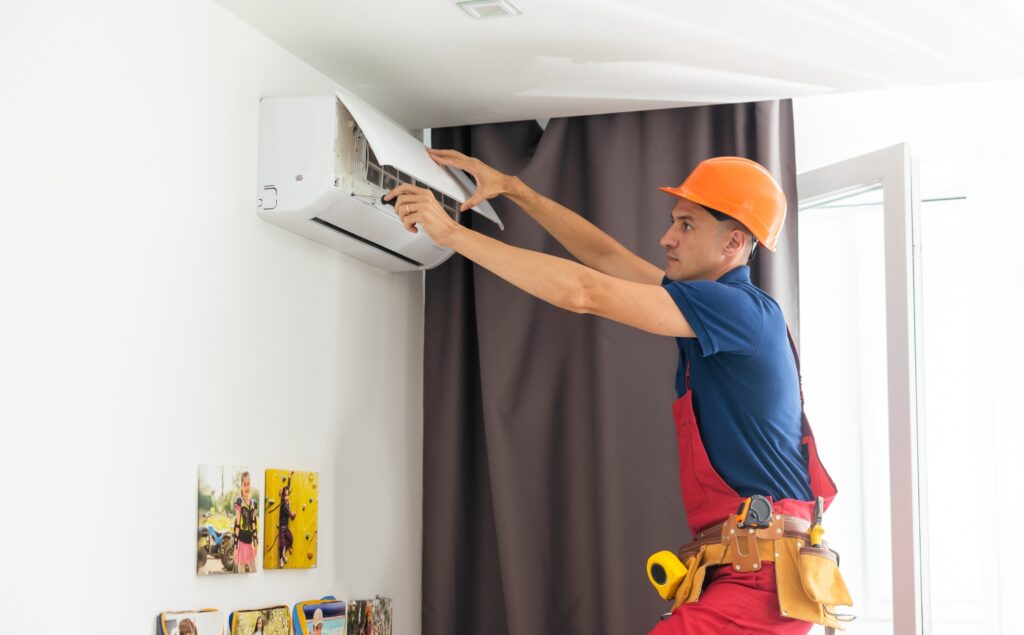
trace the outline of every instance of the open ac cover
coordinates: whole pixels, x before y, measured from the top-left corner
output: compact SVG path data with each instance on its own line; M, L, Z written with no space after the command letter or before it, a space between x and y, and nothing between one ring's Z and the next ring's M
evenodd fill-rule
M475 184L461 171L439 166L428 157L425 145L383 114L348 92L340 91L332 96L264 98L260 106L258 206L260 217L368 263L392 272L433 268L451 257L452 251L434 244L425 232L406 232L393 207L380 202L382 195L402 182L429 188L448 213L457 220L459 206L475 192ZM486 201L472 209L504 228L493 208Z

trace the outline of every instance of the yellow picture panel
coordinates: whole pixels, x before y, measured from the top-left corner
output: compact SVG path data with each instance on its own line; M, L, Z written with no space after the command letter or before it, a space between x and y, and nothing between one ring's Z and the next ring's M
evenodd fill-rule
M317 472L310 472L276 469L268 469L265 473L265 501L263 565L265 569L307 569L316 567L318 555L318 533L319 477Z
M236 611L232 617L232 635L247 635L251 634L266 635L291 635L292 629L290 612L286 606L279 606L264 609Z

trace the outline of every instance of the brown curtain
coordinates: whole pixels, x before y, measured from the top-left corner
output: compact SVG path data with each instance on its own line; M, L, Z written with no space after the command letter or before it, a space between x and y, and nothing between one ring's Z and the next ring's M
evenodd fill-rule
M671 408L676 351L673 341L593 317L575 315L540 302L458 256L426 275L424 389L423 634L645 634L668 607L647 583L644 564L652 552L680 547L689 538L682 506ZM657 241L668 225L673 199L654 188L679 184L701 159L719 155L747 156L767 166L784 185L789 201L796 201L791 102L782 101L553 119L544 131L532 121L433 130L432 146L458 149L523 180L537 190L579 212L641 256L661 264L664 254ZM778 253L761 252L753 266L754 281L777 297L790 320L796 320L796 213L792 208ZM568 254L522 211L502 197L491 201L506 224L504 233L486 219L463 215L472 228L511 244L569 258Z

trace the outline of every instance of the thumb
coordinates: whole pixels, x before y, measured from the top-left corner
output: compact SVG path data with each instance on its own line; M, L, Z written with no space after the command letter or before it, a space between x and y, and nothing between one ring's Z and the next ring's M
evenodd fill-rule
M463 203L460 207L460 212L466 211L474 207L482 202L486 198L479 193L475 193L472 197Z

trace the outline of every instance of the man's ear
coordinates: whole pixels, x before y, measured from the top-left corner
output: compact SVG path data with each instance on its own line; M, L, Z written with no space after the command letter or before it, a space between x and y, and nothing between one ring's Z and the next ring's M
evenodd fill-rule
M733 228L729 235L730 239L726 245L725 250L725 254L730 257L739 253L746 248L747 243L749 239L746 233L741 228Z

